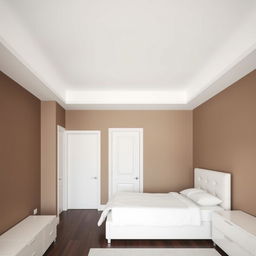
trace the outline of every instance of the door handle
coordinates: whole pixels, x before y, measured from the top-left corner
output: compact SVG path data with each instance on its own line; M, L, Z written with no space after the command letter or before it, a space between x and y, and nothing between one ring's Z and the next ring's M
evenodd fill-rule
M140 178L136 177L133 179L137 180Z
M95 176L96 177L93 177L91 178L97 180L99 178Z

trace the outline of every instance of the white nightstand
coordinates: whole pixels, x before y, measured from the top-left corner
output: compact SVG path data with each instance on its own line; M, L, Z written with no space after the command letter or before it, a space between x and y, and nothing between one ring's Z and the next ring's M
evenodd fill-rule
M218 212L214 212L212 216L212 240L222 249L230 256L256 256L256 217L254 217L241 211L222 211Z

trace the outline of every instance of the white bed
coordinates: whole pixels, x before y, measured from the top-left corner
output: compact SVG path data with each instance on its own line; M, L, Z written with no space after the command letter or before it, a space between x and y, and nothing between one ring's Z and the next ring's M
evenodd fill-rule
M184 196L177 193L157 194L148 194L148 203L147 200L147 194L143 194L143 203L139 195L135 201L129 194L123 196L124 205L121 204L121 207L112 206L110 211L106 210L104 215L107 215L106 226L106 238L109 244L112 239L211 239L211 215L212 211L223 210L228 210L231 206L231 175L226 173L196 168L194 172L194 187L202 189L215 196L221 199L222 203L218 206L210 207L200 207ZM153 200L156 207L154 208L140 207L141 203L145 205L149 204ZM133 204L132 208L129 204L130 197ZM184 206L179 205L180 200ZM104 216L102 218L99 222L103 222ZM171 221L175 218L175 224ZM159 200L156 199L159 195Z
M114 207L111 211L112 220L112 224L120 226L132 225L141 226L149 226L147 225L156 226L173 226L196 225L200 225L202 221L210 221L212 211L222 210L223 208L219 206L201 206L201 207L197 205L189 199L184 196L177 193L170 193L180 198L177 199L182 199L187 201L187 208L180 209L178 208L174 208L174 203L172 207L168 207L168 204L164 207L161 208L156 206L149 209L145 207ZM168 194L162 194L165 196L168 198ZM157 194L153 196L157 198ZM174 202L170 201L169 203L171 204ZM151 203L154 204L154 201Z

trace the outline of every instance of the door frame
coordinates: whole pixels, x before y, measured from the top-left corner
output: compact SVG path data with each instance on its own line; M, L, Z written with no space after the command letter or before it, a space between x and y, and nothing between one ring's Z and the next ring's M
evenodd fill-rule
M63 157L62 162L63 160L62 167L63 165L62 182L62 193L63 211L66 211L65 198L65 178L66 160L65 161L66 155L66 151L65 147L66 139L66 132L65 128L59 125L57 125L57 215L59 215L59 163L60 157L59 138L59 133L62 132L63 132L64 136L63 145Z
M139 155L139 159L140 163L139 166L140 170L139 173L140 177L139 186L139 192L143 192L144 179L143 174L144 174L143 163L143 128L109 128L108 131L108 199L110 199L112 195L112 157L111 159L112 151L112 139L111 141L112 136L112 132L128 132L135 131L139 132L140 137L139 146L140 144Z
M66 180L66 192L65 190L66 198L66 206L68 210L68 188L69 180L68 182L69 177L68 160L68 134L94 134L98 135L98 171L97 169L98 181L97 190L98 194L97 203L97 207L96 209L100 207L101 203L101 131L97 130L66 130L66 145L65 156L66 161L65 166L66 166L65 170L66 170L65 174Z

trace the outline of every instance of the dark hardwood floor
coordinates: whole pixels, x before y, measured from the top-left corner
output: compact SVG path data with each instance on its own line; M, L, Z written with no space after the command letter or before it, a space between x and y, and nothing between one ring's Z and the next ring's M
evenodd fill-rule
M116 248L154 248L193 248L197 247L204 248L212 248L213 244L211 240L113 240L110 247L108 245L105 236L105 224L98 228L97 223L101 212L95 210L69 210L62 213L60 217L60 223L58 226L58 234L56 243L52 244L51 246L45 254L45 256L87 256L90 248L103 248L107 247ZM221 255L227 255L221 251L217 248Z

